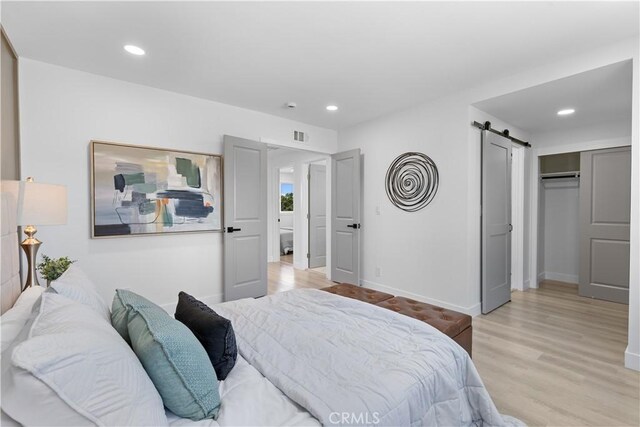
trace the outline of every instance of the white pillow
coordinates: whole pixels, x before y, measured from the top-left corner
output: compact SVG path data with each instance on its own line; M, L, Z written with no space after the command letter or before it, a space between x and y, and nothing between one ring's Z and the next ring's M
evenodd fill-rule
M25 325L30 316L34 304L43 292L45 288L38 286L34 286L26 289L19 297L12 308L3 314L0 318L0 326L1 350L3 353L15 339Z
M68 298L86 305L98 312L102 316L110 323L110 311L109 307L98 293L94 284L82 270L75 263L70 265L68 269L59 278L52 282L50 286L58 293Z
M93 423L99 425L167 425L162 400L135 354L118 333L93 310L58 294L42 293L40 311L32 324L27 326L26 340L18 343L11 349L9 366L3 369L2 388L2 410L22 425L85 425Z

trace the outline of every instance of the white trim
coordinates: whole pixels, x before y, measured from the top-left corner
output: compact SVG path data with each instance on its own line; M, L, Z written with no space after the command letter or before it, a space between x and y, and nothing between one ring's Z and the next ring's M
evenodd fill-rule
M295 269L304 270L308 269L309 265L309 260L307 256L309 249L308 245L309 233L308 220L309 204L308 183L309 163L305 162L297 163L294 166L294 209L297 213L294 216L294 234L293 265Z
M544 279L557 281L564 282L572 284L579 284L579 276L570 274L550 272L543 272Z
M280 189L280 172L279 167L270 167L268 159L268 197L273 200L267 204L271 211L268 214L267 219L271 218L271 221L268 221L268 230L269 236L268 240L271 244L268 249L268 262L280 262L280 244L279 225L278 220L280 212L280 203L276 203Z
M223 295L224 294L221 293L203 297L195 297L204 303L209 306L223 302ZM163 309L173 317L177 306L177 301L170 303L162 304L159 306Z
M542 273L537 274L536 278L534 281L534 286L531 287L533 288L538 288L541 281L543 281L545 278L545 272L540 272Z
M629 347L627 347L625 351L625 367L629 369L640 371L640 354L633 353L629 351Z
M535 156L540 156L575 152L595 150L600 149L622 147L631 145L631 137L629 136L614 138L596 140L578 143L568 144L557 146L539 148L534 150Z
M524 187L525 175L524 171L525 161L525 147L513 144L512 148L511 211L512 215L511 222L513 229L511 236L511 289L524 290Z
M360 283L368 288L395 295L413 299L422 302L470 315L471 316L476 316L481 314L481 305L480 302L469 307L464 307L448 303L435 299L429 298L416 294L392 287L367 280L361 279Z

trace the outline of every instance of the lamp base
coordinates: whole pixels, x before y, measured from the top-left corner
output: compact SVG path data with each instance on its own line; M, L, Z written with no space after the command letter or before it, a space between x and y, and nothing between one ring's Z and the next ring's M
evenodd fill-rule
M38 231L34 226L27 226L24 230L25 234L28 236L20 245L24 251L27 258L27 278L22 290L23 291L29 287L34 286L40 286L37 276L36 269L36 259L37 253L42 242L32 236Z

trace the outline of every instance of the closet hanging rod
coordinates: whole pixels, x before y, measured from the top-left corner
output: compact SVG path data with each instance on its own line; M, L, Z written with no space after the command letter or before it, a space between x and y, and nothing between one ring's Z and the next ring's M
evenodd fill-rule
M575 178L579 178L581 173L577 172L576 173L572 173L562 174L547 176L541 176L542 181L543 180L558 179Z
M526 147L531 147L531 144L525 141L523 141L509 135L509 130L507 129L501 132L497 130L491 128L491 122L487 121L483 124L476 121L474 121L472 125L479 128L482 130L486 130L506 138L510 140L515 143L522 145Z

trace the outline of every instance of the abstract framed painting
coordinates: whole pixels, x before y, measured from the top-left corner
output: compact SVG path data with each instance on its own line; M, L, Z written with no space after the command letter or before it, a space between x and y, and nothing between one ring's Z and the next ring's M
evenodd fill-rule
M91 164L92 238L117 237L172 233L222 231L222 157L218 155L113 143L100 141L91 141Z

